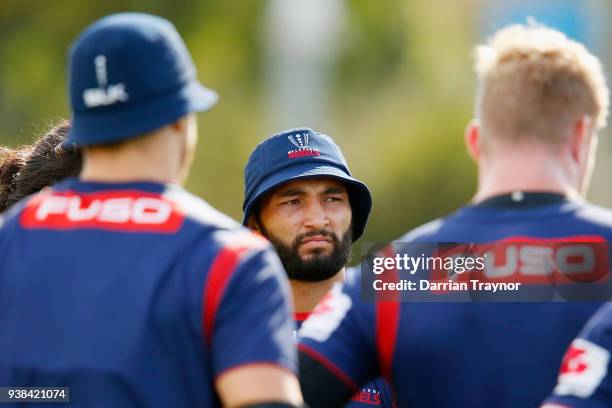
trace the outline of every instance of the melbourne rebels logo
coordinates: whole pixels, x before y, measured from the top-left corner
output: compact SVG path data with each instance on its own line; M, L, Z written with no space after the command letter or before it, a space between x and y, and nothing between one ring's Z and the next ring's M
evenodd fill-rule
M301 157L313 157L320 156L320 152L318 149L309 147L309 137L308 132L302 133L304 134L298 133L292 134L288 136L289 141L298 149L288 151L288 158L293 159Z
M98 55L94 60L95 71L98 87L87 89L83 92L83 97L85 105L90 108L100 106L112 105L117 102L124 102L128 100L129 96L125 89L125 84L121 83L109 85L107 77L107 58L103 55Z

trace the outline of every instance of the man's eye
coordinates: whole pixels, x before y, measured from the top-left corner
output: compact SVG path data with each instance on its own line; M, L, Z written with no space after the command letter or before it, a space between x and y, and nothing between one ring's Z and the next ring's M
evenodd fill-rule
M293 199L291 200L285 201L280 204L282 205L296 205L300 203L299 199Z
M340 197L330 196L329 197L325 197L324 200L326 202L339 202L344 200Z

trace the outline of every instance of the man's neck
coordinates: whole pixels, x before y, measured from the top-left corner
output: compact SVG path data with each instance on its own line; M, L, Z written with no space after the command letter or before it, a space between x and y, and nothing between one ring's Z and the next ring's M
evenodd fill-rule
M345 278L345 268L342 268L337 274L327 280L316 282L309 282L293 280L290 280L290 284L292 289L294 305L294 309L296 313L310 313L320 301L331 289L334 283L343 281Z
M499 156L483 165L479 165L479 173L478 190L473 199L474 204L495 196L516 191L529 192L543 192L556 193L571 197L577 197L579 194L573 182L555 158L547 155L527 154L523 152L517 155L508 154Z
M138 181L153 181L163 183L177 182L177 168L179 168L179 154L172 151L177 148L171 144L170 137L163 133L159 133L140 139L131 140L118 147L95 147L84 150L83 168L80 175L80 179L86 181L115 182Z
M152 161L144 160L137 158L133 158L133 160L122 160L123 158L104 157L104 158L97 157L92 162L86 159L79 178L84 181L113 182L144 181L151 181L163 183L173 182L174 176L162 166L152 166Z

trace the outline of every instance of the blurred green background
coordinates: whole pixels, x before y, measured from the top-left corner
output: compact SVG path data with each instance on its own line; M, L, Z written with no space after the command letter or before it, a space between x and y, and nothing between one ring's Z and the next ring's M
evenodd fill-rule
M240 219L243 189L242 170L250 152L263 138L289 127L308 126L334 137L343 150L354 175L369 184L374 197L374 209L363 242L389 240L426 221L453 210L469 200L476 187L475 170L463 147L463 130L471 117L474 89L471 54L473 46L505 22L533 14L546 21L548 14L575 35L586 41L609 67L610 61L606 29L612 12L608 1L528 1L509 11L499 7L504 1L464 0L274 0L270 1L204 0L138 0L74 1L0 0L0 144L15 146L27 143L59 119L68 117L64 67L68 45L85 26L101 16L117 11L138 11L154 13L171 19L184 37L198 67L200 80L222 96L216 108L199 116L200 134L199 154L186 187L235 219ZM609 183L612 146L607 135L603 135L591 200L612 207L612 195ZM567 9L559 15L560 2Z

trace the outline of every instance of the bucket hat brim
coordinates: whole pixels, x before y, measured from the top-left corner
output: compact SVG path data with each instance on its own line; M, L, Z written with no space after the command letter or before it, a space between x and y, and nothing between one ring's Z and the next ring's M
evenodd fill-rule
M133 136L147 133L171 123L191 112L201 112L209 109L216 104L218 97L217 93L203 86L198 81L194 80L184 85L180 89L143 101L128 101L109 106L103 107L83 113L73 112L71 127L66 139L62 144L63 147L102 145L127 139Z

